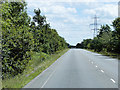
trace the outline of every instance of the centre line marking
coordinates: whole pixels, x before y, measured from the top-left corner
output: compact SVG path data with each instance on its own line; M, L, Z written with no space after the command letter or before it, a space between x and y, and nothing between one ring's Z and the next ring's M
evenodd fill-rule
M102 73L105 73L103 72L105 71L101 70Z
M110 80L114 83L116 83L114 79L111 78Z

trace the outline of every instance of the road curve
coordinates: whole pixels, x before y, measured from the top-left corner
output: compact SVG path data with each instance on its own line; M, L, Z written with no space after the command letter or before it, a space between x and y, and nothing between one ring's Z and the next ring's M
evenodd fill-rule
M35 78L23 88L118 88L118 60L105 56L85 50L81 49L71 49L62 56L54 63L48 68Z

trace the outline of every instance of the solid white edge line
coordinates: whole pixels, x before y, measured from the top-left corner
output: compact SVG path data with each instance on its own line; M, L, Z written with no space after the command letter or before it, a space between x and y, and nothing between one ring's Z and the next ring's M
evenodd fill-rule
M110 80L114 83L116 83L114 79L111 78Z
M55 71L55 69L50 75L48 78L41 87L42 89L51 77Z
M59 62L59 58L47 68L43 71L37 76L24 86L24 88L28 87L29 86L38 78L45 73L48 69L52 68L55 63Z

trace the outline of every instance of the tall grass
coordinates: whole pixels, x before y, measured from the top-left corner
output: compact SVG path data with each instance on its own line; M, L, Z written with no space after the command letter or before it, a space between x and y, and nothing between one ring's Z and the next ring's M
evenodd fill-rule
M6 78L6 79L2 81L2 88L21 88L23 87L38 75L47 68L53 63L62 55L70 49L66 49L62 51L60 51L52 55L48 55L44 53L37 53L33 52L32 55L32 59L31 59L26 67L26 68L22 74L18 74L18 75L12 78L8 78L10 79Z
M112 58L118 58L116 59L120 60L120 54L119 53L115 53L103 51L99 52L95 52L106 56L108 56ZM96 51L89 49L85 49L92 52L94 52Z

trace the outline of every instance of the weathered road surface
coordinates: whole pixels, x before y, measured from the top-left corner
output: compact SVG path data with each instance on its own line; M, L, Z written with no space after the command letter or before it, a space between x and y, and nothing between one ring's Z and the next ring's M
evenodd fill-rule
M42 73L39 75L24 87L25 88L118 88L118 61L119 60L115 59L95 53L81 49L70 49L69 51L62 56L53 64Z

